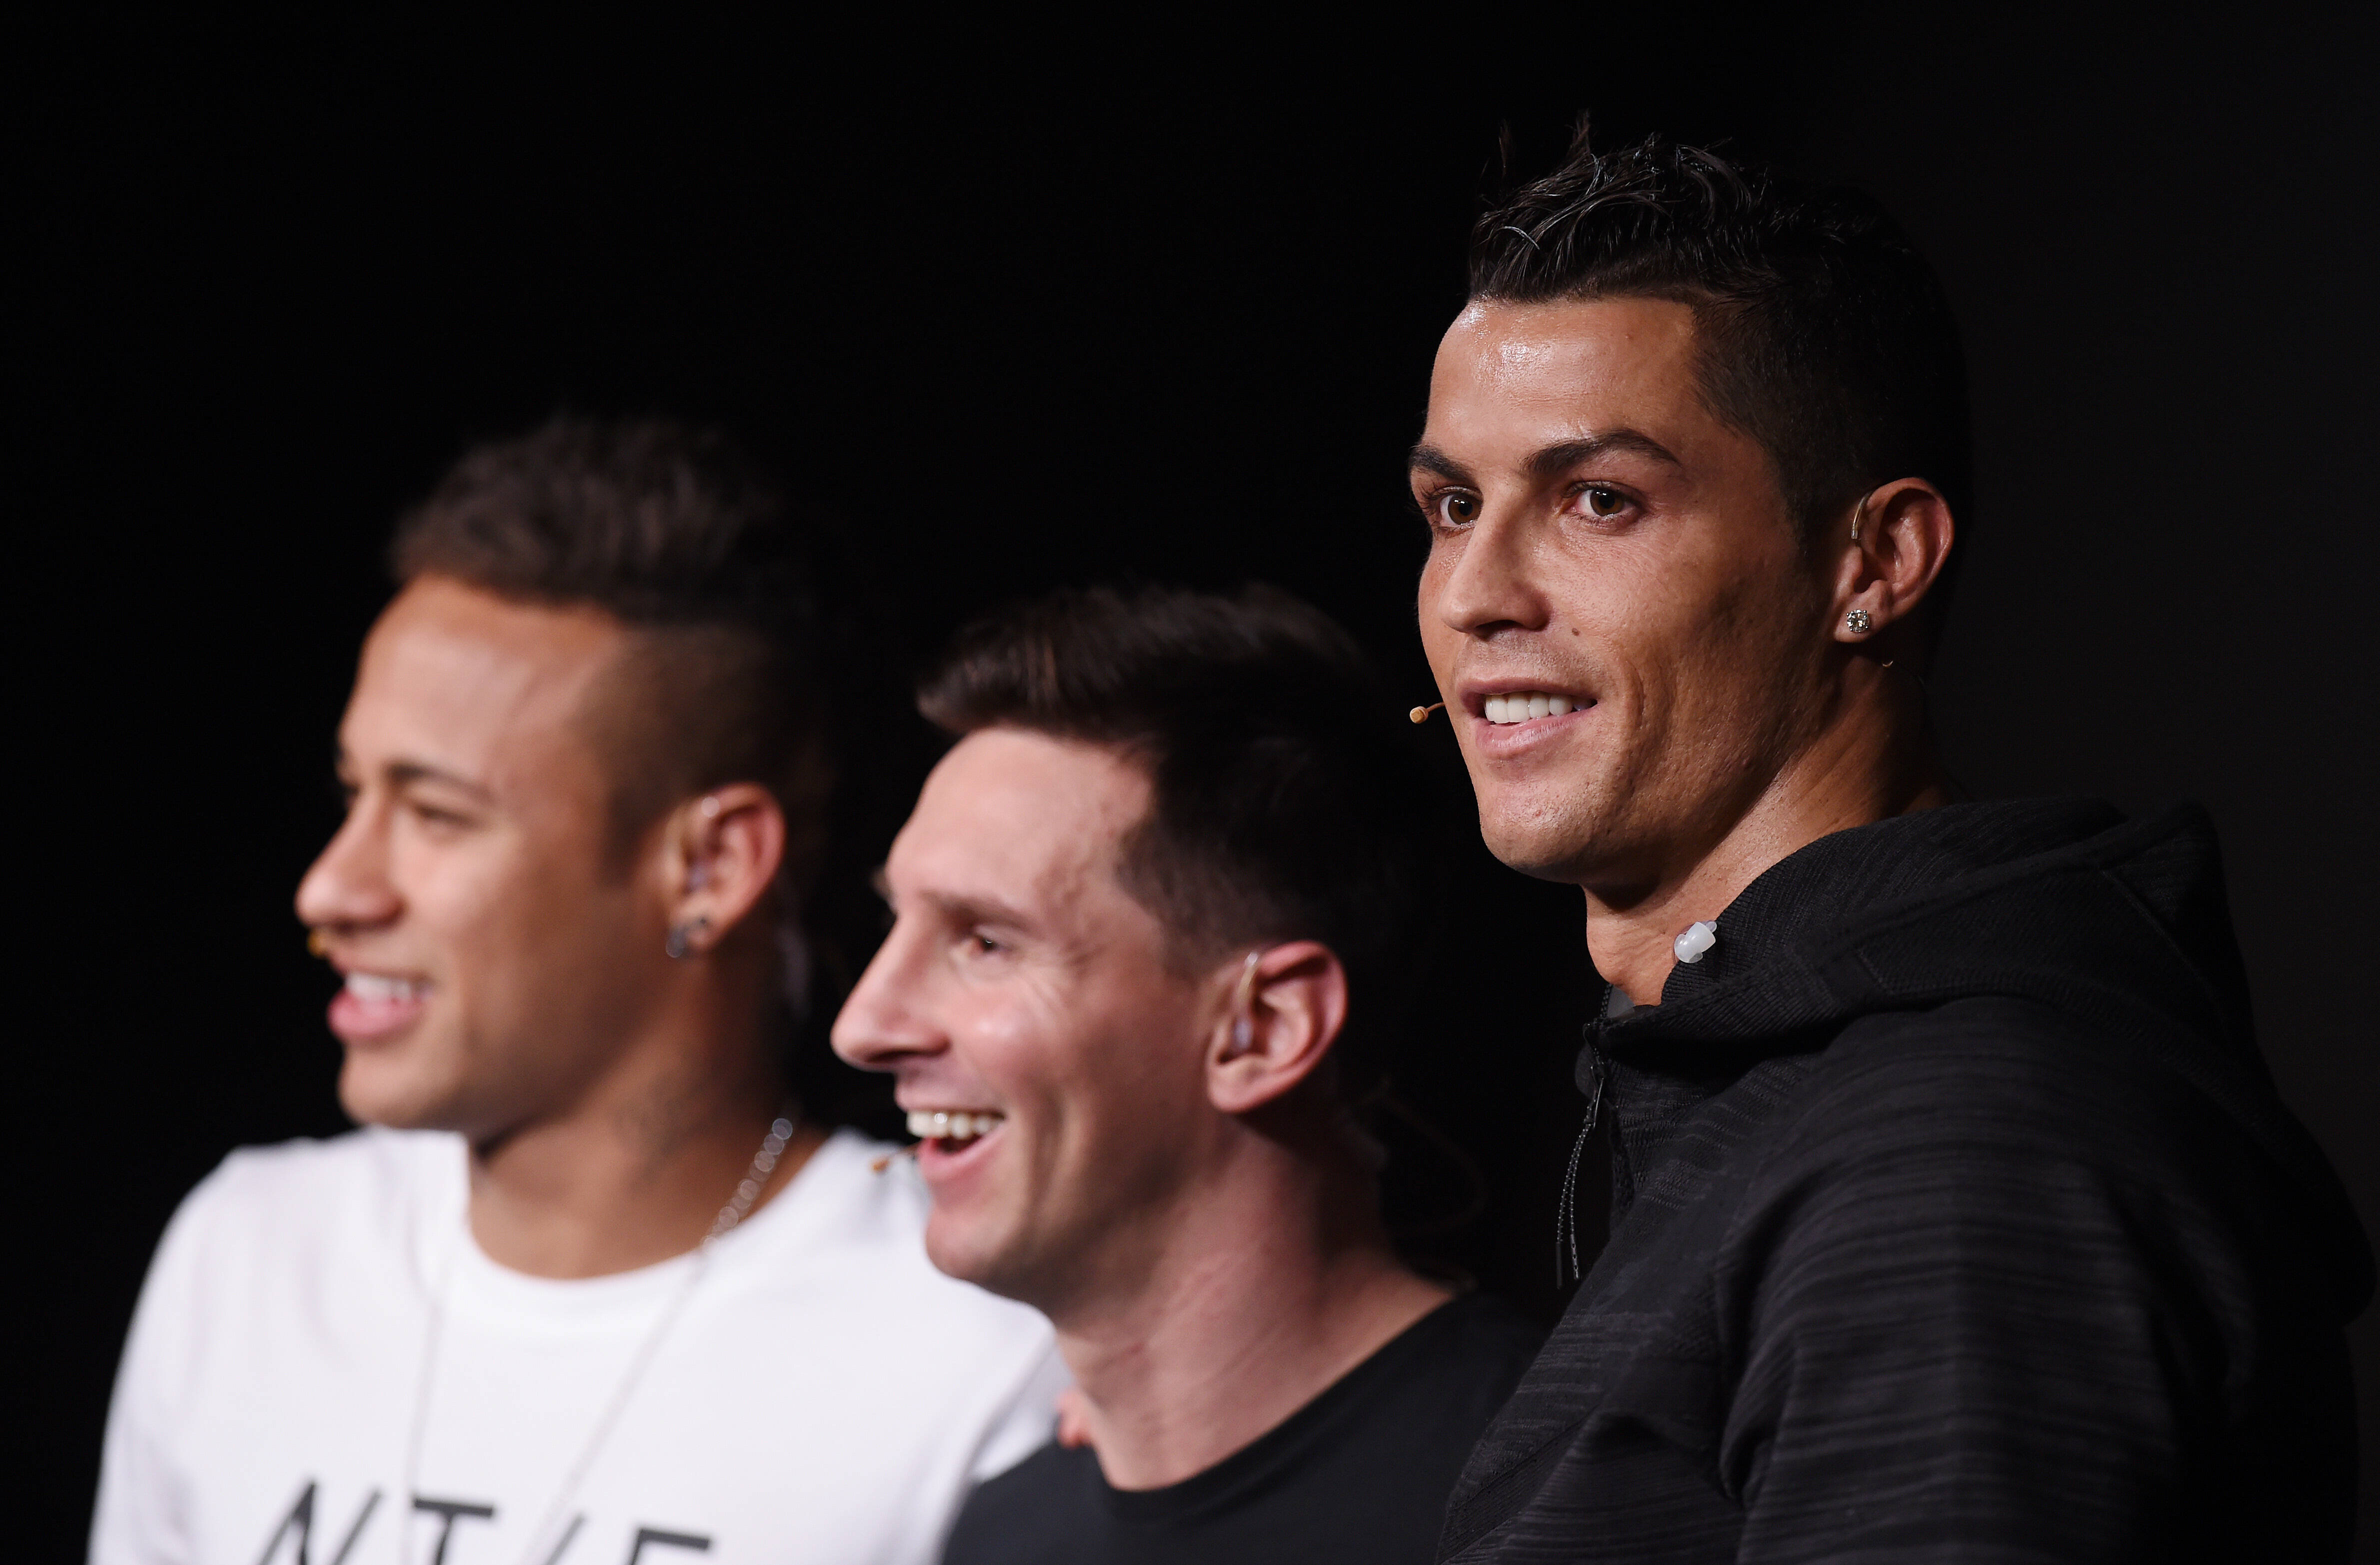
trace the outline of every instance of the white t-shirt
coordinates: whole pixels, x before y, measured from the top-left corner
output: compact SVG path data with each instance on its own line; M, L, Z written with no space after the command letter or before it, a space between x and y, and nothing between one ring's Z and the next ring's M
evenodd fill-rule
M685 1290L694 1256L590 1280L540 1280L497 1267L468 1237L464 1145L454 1135L369 1129L334 1139L237 1151L188 1197L163 1239L137 1311L111 1410L91 1548L93 1565L729 1565L733 1562L921 1562L934 1559L965 1488L1045 1442L1064 1376L1040 1316L934 1272L921 1249L926 1195L905 1159L880 1176L868 1165L884 1148L847 1131L832 1136L783 1190L716 1244L577 1486L556 1511L560 1492L655 1324ZM408 1447L419 1418L419 1457L408 1492Z

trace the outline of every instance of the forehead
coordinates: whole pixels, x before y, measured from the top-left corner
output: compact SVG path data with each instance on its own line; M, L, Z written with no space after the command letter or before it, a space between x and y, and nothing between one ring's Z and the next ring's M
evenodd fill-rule
M1121 839L1148 813L1151 788L1143 770L1112 749L1009 728L991 728L968 734L933 769L915 811L896 840L886 870L897 890L995 903L1059 922L1110 910L1108 899L1125 900L1112 875Z
M1621 427L1682 437L1715 422L1701 406L1695 377L1694 313L1688 305L1670 300L1625 297L1529 304L1474 300L1456 319L1441 342L1432 377L1427 439L1445 450L1522 442L1535 445Z
M601 611L520 604L445 578L430 576L410 583L384 612L368 637L341 740L357 760L400 758L430 764L495 786L521 770L566 753L576 761L587 747L577 721L587 709L590 693L625 649L626 633Z

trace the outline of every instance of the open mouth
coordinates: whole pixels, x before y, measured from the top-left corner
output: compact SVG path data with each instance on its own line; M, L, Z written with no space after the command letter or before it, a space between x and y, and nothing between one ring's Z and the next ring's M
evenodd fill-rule
M934 1191L937 1202L955 1197L971 1175L995 1155L999 1142L996 1134L1005 1122L1005 1115L990 1110L911 1110L905 1121L910 1133L918 1137L915 1148L917 1169Z
M1538 691L1522 691L1485 698L1482 715L1490 725L1513 726L1535 719L1565 715L1593 705L1593 700L1580 700L1565 695Z
M328 1019L334 1031L348 1042L367 1042L389 1037L408 1027L424 1010L432 987L427 980L358 971L346 974L342 989L330 1004Z
M905 1121L909 1133L922 1141L935 1143L941 1151L958 1152L1000 1126L1005 1116L990 1110L964 1111L910 1110Z

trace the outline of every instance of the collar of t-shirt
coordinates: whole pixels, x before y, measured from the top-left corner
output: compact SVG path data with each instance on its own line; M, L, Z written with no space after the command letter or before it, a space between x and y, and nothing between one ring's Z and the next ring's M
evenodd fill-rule
M1401 1384L1435 1353L1439 1339L1461 1328L1462 1298L1441 1304L1388 1342L1278 1425L1221 1462L1177 1484L1149 1490L1120 1490L1099 1478L1098 1488L1117 1520L1128 1526L1172 1529L1247 1504L1284 1478L1306 1469L1316 1453L1345 1446L1352 1427L1367 1423L1374 1403Z
M704 1262L692 1251L633 1270L584 1279L552 1279L512 1270L489 1257L469 1233L466 1207L466 1182L459 1157L450 1190L440 1192L445 1216L426 1225L422 1272L435 1287L442 1277L444 1305L455 1316L498 1328L516 1327L540 1332L606 1334L645 1326L687 1282L698 1263L707 1268L704 1292L735 1287L735 1277L750 1264L800 1253L816 1237L809 1230L833 1221L840 1208L840 1185L874 1177L866 1169L870 1149L855 1133L841 1130L822 1143L782 1191L714 1244Z

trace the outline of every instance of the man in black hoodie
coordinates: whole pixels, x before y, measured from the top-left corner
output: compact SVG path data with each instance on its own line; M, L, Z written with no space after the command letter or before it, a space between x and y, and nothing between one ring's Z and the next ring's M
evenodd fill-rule
M2342 1330L2371 1293L2371 1255L2331 1170L2276 1096L2257 1052L2211 827L2195 808L2132 821L2095 802L1956 803L1927 734L1922 682L1968 491L1967 417L1957 333L1931 273L1881 212L1852 194L1803 188L1658 141L1599 156L1581 141L1565 164L1480 220L1468 304L1441 346L1411 479L1432 540L1418 599L1422 636L1475 787L1488 844L1515 868L1584 888L1589 951L1610 988L1578 1065L1587 1120L1611 1131L1612 1233L1544 1352L1475 1451L1451 1499L1440 1557L1463 1560L2338 1559L2352 1530L2354 1416Z

